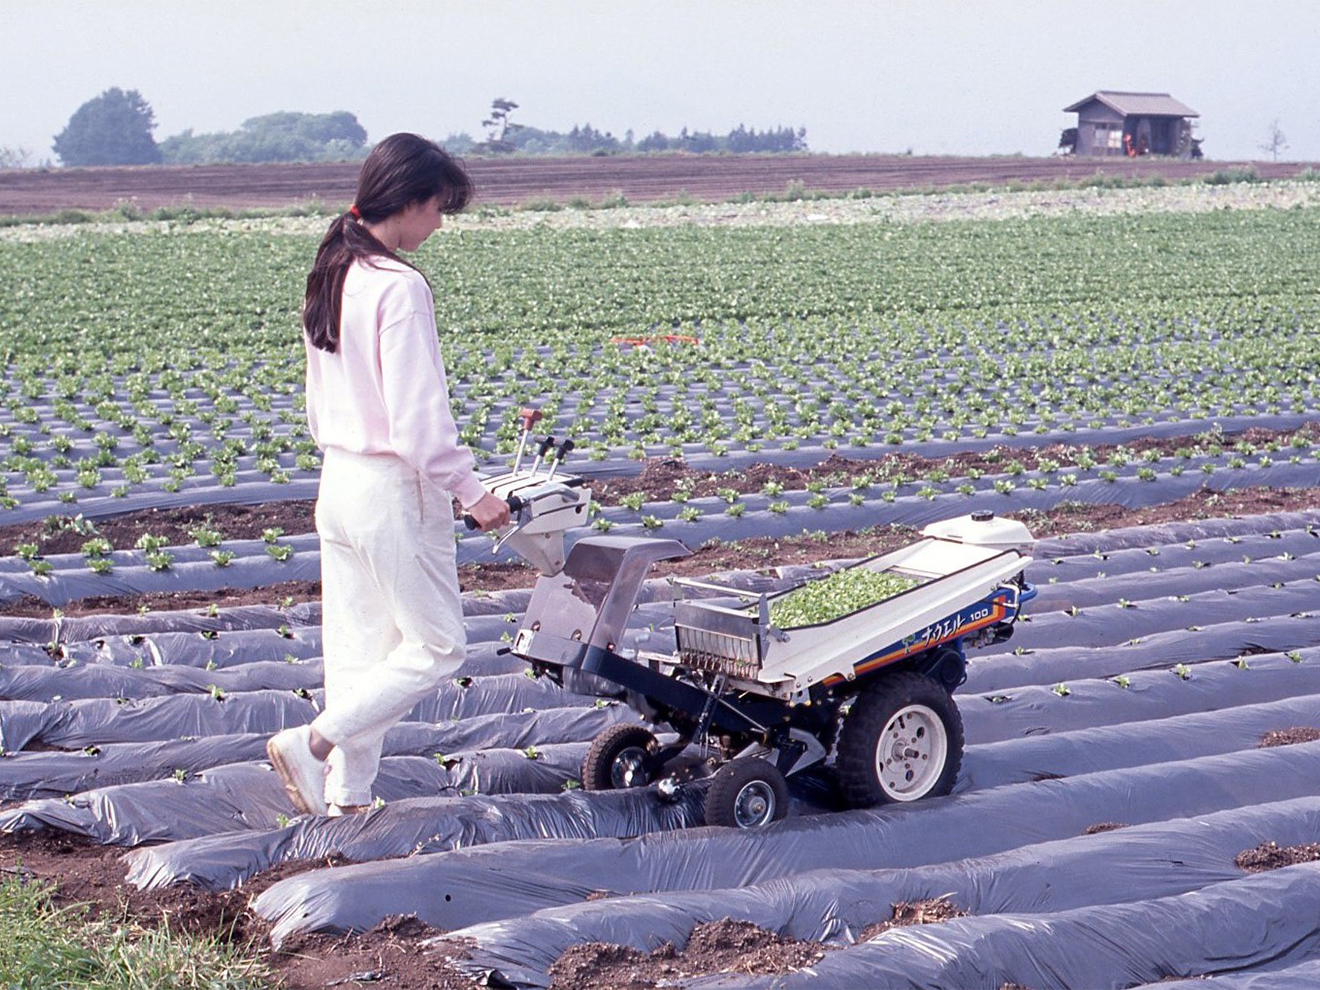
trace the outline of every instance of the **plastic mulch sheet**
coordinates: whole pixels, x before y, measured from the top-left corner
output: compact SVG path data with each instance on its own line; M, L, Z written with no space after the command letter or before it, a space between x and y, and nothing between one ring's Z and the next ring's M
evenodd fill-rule
M1165 978L1160 980L1158 984L1144 984L1134 990L1305 990L1320 985L1320 959L1263 971L1239 972L1185 980Z
M1313 580L1320 571L1320 554L1313 553L1291 559L1259 558L1246 563L1240 555L1236 561L1160 570L1082 579L1038 587L1038 594L1029 607L1033 615L1072 608L1081 609L1113 607L1121 601L1145 602L1180 595L1189 595L1218 590L1230 591L1285 582Z
M664 896L623 896L544 909L531 915L460 929L446 936L471 947L473 958L465 968L496 971L519 986L547 986L550 965L573 944L608 942L650 952L669 942L681 950L696 925L729 917L793 939L847 944L859 942L866 927L889 919L893 905L942 898L971 917L1024 911L1043 916L1076 908L1168 897L1245 876L1233 861L1238 853L1267 837L1283 845L1308 842L1320 828L1320 798L1308 798L1225 811L1192 820L1179 819L1028 845L999 854L914 868L868 871L840 869L809 871L742 888L668 893Z
M653 834L634 840L551 840L481 846L408 861L377 862L293 876L270 887L252 903L257 913L273 922L276 941L300 930L367 930L388 914L415 913L426 923L447 930L582 900L590 891L647 892L738 887L811 869L915 866L1001 852L1029 843L1077 835L1096 822L1119 820L1137 824L1310 795L1320 767L1320 743L1309 743L1105 772L923 801L916 807L893 807L787 820L753 835L720 828Z
M296 662L257 661L228 668L209 671L204 668L182 666L145 667L141 669L108 665L80 665L72 667L56 667L35 664L0 668L0 698L53 703L58 699L69 701L95 698L140 699L185 693L208 693L216 686L226 694L260 690L311 690L319 688L324 680L320 661Z
M1092 533L1076 533L1040 541L1034 549L1041 558L1079 553L1109 552L1129 548L1140 548L1251 534L1265 534L1300 529L1320 524L1320 510L1256 514L1243 518L1218 517L1201 520L1184 520L1138 526L1115 528Z
M242 763L208 769L191 778L184 771L169 779L98 788L63 799L34 800L0 813L0 832L54 829L90 837L100 843L135 846L147 842L175 841L233 831L270 829L295 813L278 778L265 763ZM503 794L557 793L579 773L588 743L546 745L532 750L534 757L522 750L498 749L433 757L399 756L384 758L372 793L386 802L421 796L456 795L468 793Z
M1244 704L1211 711L1140 722L1101 725L1069 732L1034 735L987 744L966 746L955 793L1142 765L1155 760L1167 762L1250 749L1258 746L1266 733L1302 726L1320 727L1320 693L1251 705Z
M1174 543L1155 543L1155 533L1139 539L1136 546L1123 546L1124 537L1117 535L1117 548L1080 552L1085 548L1068 546L1066 554L1058 552L1068 543L1083 538L1078 536L1038 541L1032 548L1033 561L1027 568L1028 579L1040 585L1048 585L1052 579L1061 583L1107 575L1113 576L1190 567L1242 562L1244 557L1253 560L1277 558L1286 554L1300 558L1320 551L1320 530L1312 525L1306 528L1229 534L1225 536L1190 538ZM1126 530L1111 530L1111 534L1124 534Z
M435 858L418 854L494 843L508 849L510 840L536 840L552 834L582 841L603 836L625 837L690 828L702 819L701 789L693 788L675 802L661 801L653 789L595 792L572 791L559 794L412 799L393 803L366 815L340 818L302 818L286 827L262 833L217 835L188 843L138 849L127 854L129 881L144 889L186 881L215 890L233 887L252 874L288 859L314 859L336 852L369 868L391 862L396 868ZM509 905L534 887L534 868L526 881L513 872L484 892L471 894ZM407 886L392 893L390 882L370 893L359 891L368 913L382 909L391 914L388 904L408 896Z
M1310 649L1281 654L1264 654L1248 658L1242 667L1223 661L1132 672L1124 681L1109 679L1070 680L1052 687L1031 685L988 694L960 694L958 700L968 743L983 743L1025 736L1072 731L1088 727L1165 718L1178 715L1320 693L1320 651Z
M869 942L829 954L805 970L776 977L714 977L687 982L692 989L855 990L859 987L914 988L937 990L952 987L998 987L1004 983L1065 988L1121 988L1170 976L1194 975L1204 971L1313 960L1320 931L1320 914L1315 913L1315 887L1320 881L1320 864L1309 863L1219 884L1172 897L1075 909L1050 915L1014 914L960 919L884 932Z
M1107 677L1148 669L1172 670L1178 663L1195 664L1218 660L1232 661L1257 654L1312 649L1320 645L1320 613L1278 616L1271 622L1240 620L1157 632L1107 647L1080 647L1062 646L983 656L977 651L969 652L968 678L959 693L1000 693L1013 687Z
M34 743L68 750L114 742L148 741L253 732L269 733L311 721L319 709L320 692L249 691L216 697L212 693L171 695L135 701L102 698L59 702L0 701L0 742L5 752L14 753ZM567 692L545 678L533 679L516 673L450 681L406 715L409 721L442 722L490 713L593 705L597 699Z
M1214 591L1137 603L1133 608L1119 604L1080 611L1076 616L1057 610L1034 616L1027 605L1029 621L1018 622L1011 641L985 648L981 653L989 655L1017 650L1069 646L1097 647L1118 645L1131 639L1169 630L1234 621L1263 621L1270 616L1282 618L1314 609L1317 603L1315 579L1283 583L1280 587L1258 586L1235 591Z
M92 746L89 751L15 753L0 761L0 800L61 797L87 790L168 778L181 771L189 776L223 764L265 760L265 732L138 743L114 743ZM453 754L500 749L516 749L589 741L610 725L620 721L635 722L638 716L623 705L604 701L597 706L556 708L540 711L488 714L437 724L404 721L388 731L383 744L384 756L423 756L432 760Z

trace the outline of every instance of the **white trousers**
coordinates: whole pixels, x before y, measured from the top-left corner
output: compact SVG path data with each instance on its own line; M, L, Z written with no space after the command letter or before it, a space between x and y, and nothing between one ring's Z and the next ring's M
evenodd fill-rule
M466 644L457 574L451 497L392 455L360 455L329 447L325 453L315 515L321 550L325 708L312 724L334 747L329 760L325 800L338 805L368 805L378 769L384 733L455 671L464 660Z

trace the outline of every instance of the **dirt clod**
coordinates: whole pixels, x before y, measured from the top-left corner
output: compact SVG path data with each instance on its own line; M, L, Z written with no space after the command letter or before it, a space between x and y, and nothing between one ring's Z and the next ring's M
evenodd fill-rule
M1266 841L1254 848L1241 852L1235 859L1236 865L1248 873L1255 873L1320 860L1320 843L1281 847L1272 841Z
M968 913L955 905L946 898L942 897L912 902L900 902L893 904L891 917L884 921L875 923L864 928L861 934L861 941L867 941L892 928L943 922L954 918L965 917Z
M1109 822L1101 822L1090 825L1084 830L1084 834L1089 835L1099 834L1129 827L1127 823Z
M1320 739L1320 727L1306 726L1268 731L1262 738L1258 746L1264 748L1310 742Z
M588 943L571 947L551 966L552 990L649 990L681 977L729 972L747 974L779 974L795 971L820 959L828 949L819 943L798 941L760 928L749 922L726 918L696 926L681 953L669 942L648 954L631 947L600 943Z
M251 889L211 892L186 884L151 890L138 890L125 882L126 866L121 858L122 848L96 844L92 840L62 832L22 832L0 836L0 868L23 871L52 884L51 897L56 905L89 904L91 916L117 917L126 915L146 927L166 923L175 929L241 945L253 945L262 934L249 926L256 919L246 911Z

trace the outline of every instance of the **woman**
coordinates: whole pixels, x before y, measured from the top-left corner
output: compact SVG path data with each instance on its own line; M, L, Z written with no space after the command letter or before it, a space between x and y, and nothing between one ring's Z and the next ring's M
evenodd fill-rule
M507 503L487 493L476 476L472 454L459 444L438 343L431 289L425 277L397 253L414 251L440 226L444 215L460 213L472 196L472 183L461 165L434 143L413 134L394 134L376 145L362 166L355 205L331 224L308 276L303 316L307 357L306 396L310 431L325 454L315 515L321 546L325 708L311 724L284 730L268 740L267 751L295 806L305 813L338 815L368 810L385 732L462 664L465 640L455 558L452 497L487 531L509 522Z

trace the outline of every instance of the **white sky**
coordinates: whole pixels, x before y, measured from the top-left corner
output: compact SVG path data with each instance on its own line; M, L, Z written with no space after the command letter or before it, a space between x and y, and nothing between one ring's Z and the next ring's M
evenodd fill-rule
M481 121L497 95L519 102L515 121L560 131L585 122L614 133L664 131L805 126L812 151L941 154L1052 153L1061 129L1076 122L1060 108L1101 89L1168 92L1200 113L1199 134L1210 159L1260 159L1271 121L1277 118L1288 142L1281 159L1320 161L1320 1L1305 0L616 0L0 0L6 44L0 64L0 146L27 148L36 160L53 157L51 141L78 106L111 86L139 90L156 112L157 141L190 127L197 132L235 130L245 118L276 111L353 111L374 140L403 129L440 139L458 130L482 137Z

